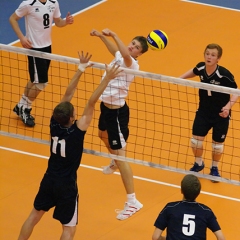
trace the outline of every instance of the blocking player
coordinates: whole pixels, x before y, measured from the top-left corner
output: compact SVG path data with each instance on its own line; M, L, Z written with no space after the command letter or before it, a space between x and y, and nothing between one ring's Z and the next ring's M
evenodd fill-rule
M81 117L77 121L74 106L70 103L81 76L87 66L91 57L88 53L84 56L83 52L79 55L80 63L77 71L71 80L61 101L54 109L50 122L51 145L50 146L50 156L47 169L41 182L39 190L34 201L34 207L21 229L18 240L28 240L36 224L40 221L42 217L50 208L54 207L53 217L62 224L62 229L61 240L72 240L75 234L78 217L78 196L77 175L77 171L81 162L85 134L91 122L93 116L95 105L99 98L111 79L113 79L120 73L119 66L115 64L111 67L106 67L106 74L101 83L96 89L88 101Z

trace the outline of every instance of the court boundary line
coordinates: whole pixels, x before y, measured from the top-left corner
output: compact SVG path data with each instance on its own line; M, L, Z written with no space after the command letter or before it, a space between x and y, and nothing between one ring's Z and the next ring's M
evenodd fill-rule
M199 2L187 0L181 0L179 1L190 3L201 5L209 6L212 7L219 8L227 10L235 11L240 12L240 10L232 8L229 8L221 6L209 4Z
M49 157L41 155L19 150L6 147L2 146L0 146L0 149L7 151L13 152L25 155L36 157L44 159L49 159ZM157 184L172 187L181 189L180 188L180 186L173 184L168 183L143 177L137 176L132 176L136 179L140 180ZM213 193L204 191L201 191L201 194L203 194L215 197L229 200L233 201L240 202L240 199L223 195ZM80 164L80 167L82 167L94 170L101 171L102 171L102 168L95 167L83 164ZM116 175L120 175L120 173L118 172L113 173Z

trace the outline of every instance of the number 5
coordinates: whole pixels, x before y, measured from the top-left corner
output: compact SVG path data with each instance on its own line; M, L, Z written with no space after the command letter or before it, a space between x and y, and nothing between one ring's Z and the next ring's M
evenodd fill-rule
M195 215L185 214L184 215L183 220L183 224L184 226L182 227L182 231L184 235L188 236L192 236L195 232L195 223L193 219L195 219Z

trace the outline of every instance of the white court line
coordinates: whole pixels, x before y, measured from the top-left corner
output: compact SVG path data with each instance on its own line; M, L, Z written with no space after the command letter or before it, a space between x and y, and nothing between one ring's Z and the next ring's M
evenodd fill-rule
M18 150L10 148L5 148L7 147L0 146L0 149L8 151L26 155L41 158L46 159L50 158L49 157L41 155ZM155 180L142 177L136 176L133 177L136 179L138 179L143 181L150 182L157 184L163 185L176 188L180 188L180 186L173 184L168 183ZM221 198L238 202L240 202L240 199L227 196L211 193L209 192L201 191L201 194L203 194L216 197ZM98 171L102 171L102 168L99 168L87 165L81 164L80 167L84 167L90 169L96 170ZM121 174L118 172L113 173L119 175Z
M240 10L233 8L229 8L221 6L209 4L198 2L187 0L181 0L179 1L185 2L197 4L202 5L213 7L218 8L226 9L227 10L236 11L240 12Z

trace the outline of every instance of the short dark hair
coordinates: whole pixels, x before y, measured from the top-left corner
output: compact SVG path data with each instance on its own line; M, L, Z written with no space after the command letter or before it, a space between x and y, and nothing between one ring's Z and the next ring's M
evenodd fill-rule
M73 113L74 109L73 105L69 102L61 102L54 108L53 113L53 117L60 125L64 126L68 124L71 116L72 117L73 117Z
M199 180L196 176L192 174L188 174L182 179L181 184L181 190L184 197L187 201L193 201L197 198L200 193L201 189L201 184Z
M218 51L218 57L219 59L222 55L223 51L221 46L215 43L210 43L212 44L208 44L205 49L204 53L205 53L207 49L217 49Z
M135 40L136 40L140 42L142 49L141 53L144 53L148 51L148 49L147 38L143 36L137 36L132 39Z

